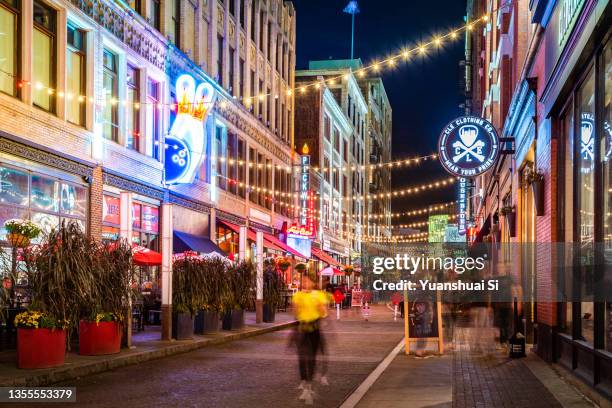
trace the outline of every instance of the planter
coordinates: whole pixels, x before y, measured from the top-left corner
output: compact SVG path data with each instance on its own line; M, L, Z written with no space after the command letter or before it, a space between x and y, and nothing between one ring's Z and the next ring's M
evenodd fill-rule
M276 307L271 306L264 303L263 308L263 322L269 323L273 323L275 321L275 317Z
M187 340L193 338L194 330L194 320L193 316L189 313L174 313L172 320L172 337L178 340Z
M541 216L545 214L544 197L544 179L540 180L536 180L531 183L531 187L533 194L535 211L537 216Z
M195 315L194 328L194 334L204 334L217 332L219 329L220 319L220 315L218 312L214 312L201 310Z
M234 330L241 329L244 325L244 312L241 308L240 310L235 309L225 313L223 317L222 326L223 330Z
M508 229L510 237L516 237L516 214L514 211L506 214L505 213L506 222L508 226Z
M29 246L30 242L30 238L29 238L24 235L17 233L9 233L6 238L9 243L14 247L19 248L24 248Z
M100 355L115 354L120 352L121 342L123 330L121 324L115 321L105 322L99 322L99 323L82 320L79 323L79 355Z
M65 360L66 340L66 334L64 330L58 329L49 329L43 328L39 329L25 328L18 328L17 335L17 366L21 369L34 369L54 367L63 365Z

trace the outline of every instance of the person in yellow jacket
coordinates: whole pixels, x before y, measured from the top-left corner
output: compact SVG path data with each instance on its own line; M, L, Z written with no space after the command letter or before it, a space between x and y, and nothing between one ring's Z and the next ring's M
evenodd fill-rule
M314 393L312 389L312 382L315 370L317 353L319 352L324 353L324 343L320 328L321 319L325 318L327 314L329 295L325 292L315 289L313 282L308 276L304 276L302 289L294 295L292 301L294 306L296 319L298 320L299 324L293 336L292 341L297 347L299 359L299 366L301 383L299 388L303 390L299 399L304 400L307 405L313 405ZM324 374L320 383L327 385L327 380Z

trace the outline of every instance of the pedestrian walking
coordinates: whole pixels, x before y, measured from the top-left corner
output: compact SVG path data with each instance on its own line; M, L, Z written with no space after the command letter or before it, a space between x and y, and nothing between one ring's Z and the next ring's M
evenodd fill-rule
M314 392L312 387L312 383L315 372L317 356L318 353L325 354L325 342L321 332L321 326L322 320L327 316L328 296L326 293L314 288L313 280L309 276L305 276L303 283L302 290L296 293L293 297L293 302L295 309L295 316L299 323L292 336L291 342L297 349L300 376L301 382L299 387L302 391L299 397L299 399L304 401L307 405L312 405L314 401ZM328 382L324 371L320 381L326 386ZM326 365L324 360L324 370Z

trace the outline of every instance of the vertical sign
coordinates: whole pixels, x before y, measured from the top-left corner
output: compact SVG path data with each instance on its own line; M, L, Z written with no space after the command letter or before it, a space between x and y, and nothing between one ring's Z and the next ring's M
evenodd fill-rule
M446 229L448 222L448 215L430 215L428 222L428 241L431 243L440 243L444 242Z
M308 212L310 211L310 207L309 203L310 199L309 188L309 179L310 155L302 155L301 158L300 188L300 224L304 226L309 225L309 219Z
M458 206L458 231L459 235L465 235L467 229L466 224L467 198L467 179L464 177L460 177L459 180Z

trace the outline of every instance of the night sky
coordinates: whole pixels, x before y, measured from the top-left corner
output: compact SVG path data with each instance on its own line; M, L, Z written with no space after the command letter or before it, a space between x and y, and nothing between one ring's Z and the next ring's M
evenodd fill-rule
M459 104L463 101L459 84L461 71L458 65L464 54L464 42L462 34L455 42L444 44L439 51L430 50L424 58L414 57L411 62L398 64L393 70L385 69L381 75L393 110L393 158L398 159L429 154L436 151L439 132L448 122L462 113ZM462 25L466 7L464 0L451 0L423 2L400 0L358 0L361 13L356 15L355 41L355 57L361 58L364 65L407 47L412 47L436 34L443 34ZM341 12L349 0L294 0L297 16L297 69L307 69L309 60L350 58L351 15ZM429 164L421 165L418 169L394 170L392 174L392 185L396 190L449 176L442 168L437 160ZM422 193L409 200L393 200L391 209L395 212L422 207L430 203L450 201L455 199L455 189L451 187L436 193ZM417 220L406 219L406 223Z

